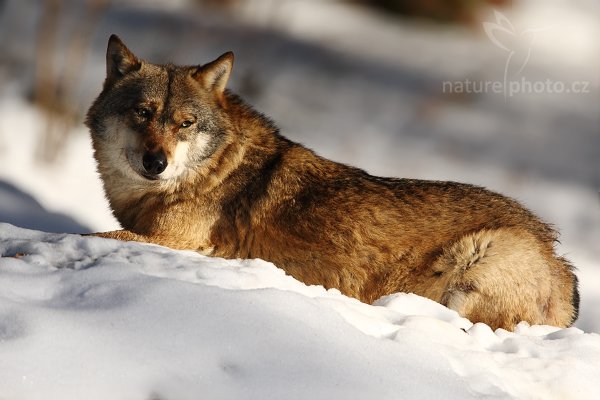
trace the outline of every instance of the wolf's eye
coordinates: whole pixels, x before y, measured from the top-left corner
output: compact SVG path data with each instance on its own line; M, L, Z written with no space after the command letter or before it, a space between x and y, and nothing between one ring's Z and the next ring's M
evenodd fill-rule
M136 112L139 117L146 119L150 117L151 113L151 111L147 108L139 108L135 110L137 111Z
M193 123L192 121L188 120L184 121L181 125L181 127L186 128L190 127Z

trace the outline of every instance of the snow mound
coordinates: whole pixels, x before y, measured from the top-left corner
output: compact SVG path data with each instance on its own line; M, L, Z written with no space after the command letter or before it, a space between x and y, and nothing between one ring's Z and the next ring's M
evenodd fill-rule
M421 399L516 398L539 399L594 399L600 376L600 334L587 334L576 328L564 329L523 324L513 333L470 322L443 306L413 294L395 294L368 305L319 286L305 286L271 264L261 260L225 260L150 245L27 230L0 223L0 398L5 399L240 399L360 399Z

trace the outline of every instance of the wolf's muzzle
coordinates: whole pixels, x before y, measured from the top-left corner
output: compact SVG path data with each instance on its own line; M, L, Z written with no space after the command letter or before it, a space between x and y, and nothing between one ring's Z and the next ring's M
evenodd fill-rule
M148 173L144 175L150 179L155 178L163 172L166 168L168 164L166 156L164 151L160 150L157 152L148 152L144 153L142 160L143 167L146 173Z

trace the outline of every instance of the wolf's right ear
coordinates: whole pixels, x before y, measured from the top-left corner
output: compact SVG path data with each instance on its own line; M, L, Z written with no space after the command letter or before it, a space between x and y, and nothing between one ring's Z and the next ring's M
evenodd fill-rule
M234 56L232 52L225 53L215 60L209 63L199 67L194 71L192 75L204 88L213 92L219 98L221 98L225 89L227 83L233 66Z
M125 45L117 35L113 34L110 37L107 48L106 61L107 72L106 83L111 83L121 78L128 73L137 70L141 67L141 62Z

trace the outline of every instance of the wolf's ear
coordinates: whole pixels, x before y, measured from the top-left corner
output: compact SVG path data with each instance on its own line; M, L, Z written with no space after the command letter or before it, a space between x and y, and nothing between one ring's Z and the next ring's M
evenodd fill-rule
M193 76L205 89L213 91L216 95L220 97L225 89L228 80L233 66L234 56L232 52L225 53L215 60L198 68L194 71Z
M125 45L117 35L113 34L110 37L108 44L106 57L107 71L107 82L112 82L122 77L128 73L137 70L141 67L141 62Z

